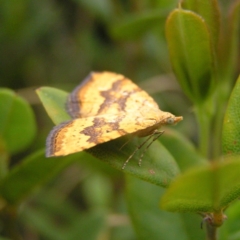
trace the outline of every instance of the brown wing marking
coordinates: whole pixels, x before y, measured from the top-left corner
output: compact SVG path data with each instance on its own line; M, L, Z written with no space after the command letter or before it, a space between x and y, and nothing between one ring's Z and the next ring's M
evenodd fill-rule
M147 127L143 122L136 124L137 118L134 122L132 116L125 115L119 116L103 115L105 116L83 118L79 118L74 120L63 123L53 128L49 135L47 139L47 151L46 153L47 157L54 156L62 156L81 151L92 147L98 144L106 142L128 134L136 132ZM150 122L148 119L147 125L153 125L157 122L154 120Z
M83 83L76 87L73 91L69 96L69 99L67 104L67 108L70 115L75 118L82 117L94 116L106 114L117 115L121 112L126 112L130 109L132 111L137 110L143 106L144 102L146 102L154 108L158 108L157 104L154 101L146 92L142 90L135 84L131 80L124 77L123 75L109 72L102 72L100 73L92 73L85 79Z

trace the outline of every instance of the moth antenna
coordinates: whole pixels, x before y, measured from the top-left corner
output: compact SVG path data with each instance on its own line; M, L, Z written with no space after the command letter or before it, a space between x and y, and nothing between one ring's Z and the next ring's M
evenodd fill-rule
M147 141L144 142L146 142L152 138L150 137L153 137L149 144L146 146L141 155L139 160L138 165L141 166L142 160L143 157L145 153L154 141L156 141L164 132L165 131L160 131L156 130L148 137ZM157 135L154 137L152 136Z
M128 144L133 138L135 136L131 135L130 135L129 139L118 149L121 150L122 150L124 146Z

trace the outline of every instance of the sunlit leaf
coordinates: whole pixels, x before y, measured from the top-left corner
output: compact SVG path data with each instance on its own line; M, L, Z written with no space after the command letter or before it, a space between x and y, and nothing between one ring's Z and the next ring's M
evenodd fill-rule
M55 88L47 87L42 87L36 90L36 91L49 116L55 124L57 124L61 123L70 119L70 117L66 111L65 108L66 108L66 104L68 93L64 91Z
M239 173L240 163L239 159L228 159L227 161L220 163L219 161L211 163L207 166L204 166L192 169L182 174L181 176L177 177L170 187L167 190L161 201L161 206L165 209L171 211L177 211L181 212L185 211L200 212L210 212L219 211L226 208L233 200L237 199L240 195L240 182Z

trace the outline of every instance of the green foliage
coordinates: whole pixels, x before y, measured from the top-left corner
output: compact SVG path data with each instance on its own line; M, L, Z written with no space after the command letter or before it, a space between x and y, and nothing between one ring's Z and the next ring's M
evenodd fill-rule
M182 3L182 8L190 10L200 15L203 19L208 27L208 31L211 36L208 41L211 39L212 46L216 52L214 53L216 53L218 48L217 48L220 35L220 11L219 6L217 0L202 1L198 0L184 0Z
M240 98L240 79L239 77L232 92L230 97L225 115L223 129L223 135L222 140L223 150L224 154L229 155L236 155L240 153L240 141L239 143L240 137L240 123L238 119L240 118L239 104Z
M165 239L169 240L180 239L199 239L199 240L204 238L204 232L200 229L199 224L200 217L196 215L192 214L182 213L175 213L175 214L164 211L159 208L158 200L164 196L164 189L160 189L156 186L151 184L144 181L140 181L137 179L130 176L126 176L126 191L129 209L131 215L134 228L138 236L138 239ZM174 231L172 230L174 225Z
M167 20L166 27L166 35L168 42L169 50L173 68L180 84L186 94L194 103L198 104L205 100L209 95L211 93L214 80L214 54L211 47L210 35L206 24L200 16L190 11L179 9L172 11Z
M175 179L174 183L173 183L164 196L161 201L163 208L172 211L179 211L208 212L218 212L222 210L220 209L225 209L228 204L239 197L240 193L239 170L240 164L239 159L232 159L223 163L215 162L212 163L207 166L195 168L190 170L184 174ZM198 189L194 191L193 189Z
M104 214L100 212L93 212L85 214L74 207L74 205L70 203L63 204L62 201L57 194L51 193L47 195L41 194L42 198L40 201L43 205L37 208L33 206L28 209L22 213L20 217L22 221L29 225L34 229L38 229L42 236L47 239L73 239L96 239L100 231L105 227L106 221ZM56 215L63 221L68 223L65 227L64 223L60 229L59 224L54 221Z
M240 79L235 83L239 62L239 19L240 1L201 0L113 1L108 0L94 1L83 0L50 2L46 0L37 2L32 0L24 1L9 0L0 2L2 30L0 34L0 58L1 62L0 71L1 86L0 93L0 209L1 239L53 239L168 239L203 239L205 234L210 239L217 239L217 229L219 229L219 239L239 239L240 204L236 200L240 197L239 170L239 151L240 147L239 118L239 97ZM128 139L123 138L99 145L84 152L56 158L45 158L44 149L46 137L53 126L70 119L65 109L68 92L84 78L90 70L109 70L119 72L131 78L156 98L162 110L183 115L184 121L171 129L166 129L161 138L153 143L144 156L141 168L137 164L141 153L137 152L122 172L123 163L143 140L133 139L121 149ZM175 86L170 75L172 68L182 91ZM33 86L51 85L56 87L41 87L36 90L40 102L33 94ZM43 105L52 122L48 118L40 105ZM125 189L122 181L125 172ZM189 101L184 98L182 92L188 97ZM199 227L202 221L204 231ZM67 89L63 91L56 88Z
M0 184L0 191L1 197L9 203L15 205L21 201L25 197L33 191L38 185L42 184L51 178L75 160L75 158L70 157L63 157L59 159L52 158L47 161L46 160L44 152L42 150L31 155L27 158L22 160L21 164L12 169L5 178L3 178Z
M32 110L28 104L21 98L17 96L14 92L7 89L0 89L0 109L1 113L0 118L0 136L2 140L4 145L5 151L11 154L18 152L26 148L33 140L36 134L36 125L34 117Z
M118 23L117 23L110 28L111 34L114 38L119 39L125 40L134 39L140 37L145 34L145 32L151 30L148 28L153 28L159 25L159 22L163 21L166 17L168 12L159 10L155 12L152 11L148 13L144 13L139 16L139 14L133 15L133 14L127 18L127 17L123 20Z
M182 172L183 172L188 169L195 166L201 166L207 164L208 162L196 152L196 150L193 144L181 134L176 131L170 130L169 130L161 136L161 142L169 151L177 162L178 165L181 171ZM187 156L192 156L190 157L185 157Z
M60 90L48 87L44 87L37 89L37 93L43 104L43 105L47 107L45 108L49 116L55 124L59 124L70 119L70 116L66 113L68 112L64 111L68 93L65 92Z

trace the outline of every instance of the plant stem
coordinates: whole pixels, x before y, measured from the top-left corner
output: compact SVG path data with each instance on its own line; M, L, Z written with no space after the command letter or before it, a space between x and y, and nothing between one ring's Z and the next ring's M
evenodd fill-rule
M199 148L200 152L204 157L209 158L209 153L210 153L209 149L210 137L210 125L211 115L208 110L204 104L200 105L197 105L195 109L198 123L199 131Z
M217 228L213 226L208 223L206 223L207 238L207 240L217 240Z

